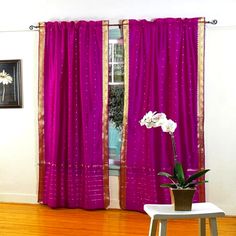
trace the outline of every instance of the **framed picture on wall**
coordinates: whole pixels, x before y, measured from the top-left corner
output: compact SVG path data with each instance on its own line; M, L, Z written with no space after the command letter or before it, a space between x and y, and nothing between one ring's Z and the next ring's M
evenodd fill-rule
M21 108L22 106L21 87L22 83L21 72L21 60L0 60L0 108Z

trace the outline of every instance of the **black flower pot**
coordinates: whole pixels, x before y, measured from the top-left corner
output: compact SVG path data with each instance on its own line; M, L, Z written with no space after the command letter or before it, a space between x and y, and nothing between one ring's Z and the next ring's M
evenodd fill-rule
M174 205L174 209L177 211L191 211L192 207L192 202L194 194L196 190L197 189L171 189L171 200Z

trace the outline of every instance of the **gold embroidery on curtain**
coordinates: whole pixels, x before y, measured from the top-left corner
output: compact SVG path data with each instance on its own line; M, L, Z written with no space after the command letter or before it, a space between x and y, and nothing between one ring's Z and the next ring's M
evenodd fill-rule
M204 140L204 50L205 30L205 26L206 25L201 22L205 22L205 18L199 18L198 23L198 147L199 165L200 169L204 169L205 167L205 159ZM199 193L200 201L205 201L205 186L200 184L199 189Z
M42 201L44 184L45 163L44 154L45 150L44 135L44 94L43 90L44 84L44 58L45 38L45 24L43 23L39 23L39 57L38 61L39 65L38 70L38 117L39 140L39 178L38 197L38 201L41 202Z
M123 24L123 30L124 50L124 107L123 122L122 143L121 151L121 155L120 182L120 205L122 209L126 209L126 166L127 146L127 135L128 129L127 131L128 121L128 103L129 95L128 91L129 85L129 21L124 19Z
M104 169L103 173L104 189L104 204L105 208L107 208L109 204L109 162L108 157L109 159L108 146L108 45L109 47L108 40L108 21L103 21L103 115L102 119L103 125L102 129L103 149L102 147L103 153L103 159Z

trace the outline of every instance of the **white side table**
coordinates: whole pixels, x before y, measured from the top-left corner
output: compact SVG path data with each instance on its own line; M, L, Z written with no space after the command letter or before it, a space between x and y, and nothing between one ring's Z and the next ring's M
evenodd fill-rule
M208 202L203 203L193 203L191 211L175 211L173 205L167 204L148 204L144 205L144 210L151 218L150 226L149 231L149 236L156 236L156 231L157 221L159 221L159 236L166 236L167 219L179 219L196 218L200 218L199 231L199 236L206 236L205 229L205 219L209 217L211 236L218 236L216 217L221 217L225 216L225 212L213 204Z

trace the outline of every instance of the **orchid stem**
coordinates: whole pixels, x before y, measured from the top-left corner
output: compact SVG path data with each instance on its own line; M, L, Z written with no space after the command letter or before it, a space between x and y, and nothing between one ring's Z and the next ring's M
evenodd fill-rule
M177 163L177 158L176 145L174 137L174 134L171 132L170 132L172 144L173 151L174 157L174 163Z

